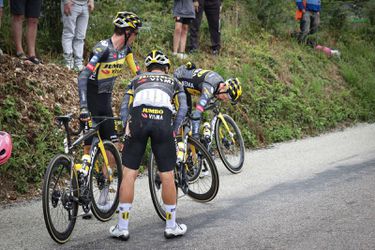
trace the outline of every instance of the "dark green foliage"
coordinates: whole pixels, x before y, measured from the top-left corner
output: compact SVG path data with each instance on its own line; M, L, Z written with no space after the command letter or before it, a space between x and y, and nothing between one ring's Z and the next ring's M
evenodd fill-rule
M12 156L8 162L0 167L0 175L4 175L13 180L17 191L22 193L28 191L28 184L33 183L38 183L42 180L45 169L50 159L56 152L61 151L61 146L59 145L62 140L62 136L58 132L52 123L54 114L51 113L41 102L37 101L31 103L28 111L31 115L27 118L23 116L19 111L23 109L23 105L22 100L13 98L14 92L11 92L0 104L2 112L0 114L0 129L8 132L12 135L13 147Z

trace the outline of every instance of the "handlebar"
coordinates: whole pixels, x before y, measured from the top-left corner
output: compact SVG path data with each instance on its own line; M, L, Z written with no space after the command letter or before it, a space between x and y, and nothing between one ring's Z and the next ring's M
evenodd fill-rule
M74 114L70 113L69 114L62 116L58 116L55 118L58 123L58 127L64 126L65 129L67 134L75 136L79 135L82 131L91 129L95 129L101 124L107 120L120 120L122 119L118 117L98 116L93 116L89 118L91 119L87 121L83 121L79 120L79 128L78 130L74 130L70 127L69 126L69 122L73 119L73 115ZM101 121L97 123L93 127L91 123L93 119L102 119Z

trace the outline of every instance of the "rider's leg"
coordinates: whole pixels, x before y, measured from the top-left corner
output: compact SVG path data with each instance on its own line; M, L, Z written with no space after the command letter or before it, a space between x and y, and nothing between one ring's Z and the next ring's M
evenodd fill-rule
M129 215L130 209L134 199L134 185L138 174L138 170L134 170L126 167L124 165L123 170L123 176L120 188L119 201L120 201L119 210L119 219L118 223L120 230L127 229L128 229Z
M176 218L176 188L174 178L174 174L173 169L172 171L164 172L160 172L160 174L162 185L162 198L166 208L166 227L169 228L174 228L176 223L175 224Z

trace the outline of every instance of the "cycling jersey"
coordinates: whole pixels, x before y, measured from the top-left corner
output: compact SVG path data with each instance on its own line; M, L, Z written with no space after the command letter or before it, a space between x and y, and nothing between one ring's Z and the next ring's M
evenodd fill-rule
M174 111L173 102L173 98L177 97L175 105L179 104L178 112L175 119L173 127L175 131L179 128L187 110L186 101L186 97L183 86L177 79L165 74L153 72L149 72L138 76L133 79L128 86L128 88L121 106L121 117L125 126L129 110L129 106L135 107L143 105L146 105L154 107L163 107L168 109L172 112Z
M154 72L149 72L136 77L130 82L121 107L121 117L126 127L124 148L123 150L122 161L125 166L131 169L137 170L138 169L146 147L149 136L151 139L151 147L160 172L170 171L174 169L176 161L176 146L173 134L178 130L187 111L186 98L182 84L176 79L166 74ZM174 97L178 100L174 103L178 102L178 110L172 126L172 114L174 110L172 103Z
M196 109L192 113L192 132L194 137L198 137L199 135L200 119L201 121L202 114L206 107L209 102L219 90L220 84L225 82L223 78L217 73L213 71L201 69L188 69L186 65L182 65L175 70L174 75L177 79L181 81L184 86L185 91L187 95L187 101L189 108L189 112L191 112L192 104L191 95L201 95L196 105Z
M203 113L205 107L210 99L214 97L214 95L218 90L220 83L224 83L224 79L217 73L213 71L209 70L199 69L188 69L184 64L175 70L174 75L183 84L188 100L189 108L191 108L191 95L200 95L200 98L197 104L196 109Z
M78 80L78 85L81 108L87 108L87 86L92 84L97 86L98 94L107 93L112 93L115 80L122 70L125 62L126 61L133 74L140 74L140 68L134 60L131 48L127 46L120 50L116 50L113 45L111 39L101 41L94 47L91 58L85 69L80 74Z

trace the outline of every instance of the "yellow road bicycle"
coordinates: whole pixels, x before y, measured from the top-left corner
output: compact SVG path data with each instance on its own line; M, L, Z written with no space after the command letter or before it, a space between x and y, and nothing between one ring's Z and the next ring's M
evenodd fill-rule
M50 162L44 176L42 196L42 200L44 219L48 232L54 241L61 244L66 243L70 238L76 222L79 205L86 214L90 209L97 219L104 222L110 220L118 207L119 199L119 192L122 175L122 168L120 156L116 146L110 141L100 139L99 128L100 124L110 119L120 120L119 118L107 117L91 117L96 119L100 119L98 123L94 125L90 121L80 126L79 131L75 132L69 128L69 123L72 119L72 114L56 117L57 124L64 127L66 135L65 134L64 145L65 153L56 155ZM82 152L82 141L94 135L94 137L90 152L91 160L87 174L82 174L82 165L78 154ZM72 136L79 136L77 140L72 141Z
M205 110L212 110L214 115L210 122L210 128L205 130L204 126L203 129L202 142L213 157L215 158L215 149L219 154L219 156L227 169L232 173L236 174L241 172L243 167L245 151L244 143L242 135L240 130L238 126L231 116L221 113L220 108L220 103L217 99L210 102L207 106Z

